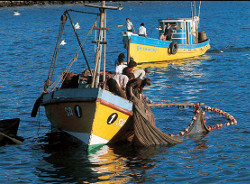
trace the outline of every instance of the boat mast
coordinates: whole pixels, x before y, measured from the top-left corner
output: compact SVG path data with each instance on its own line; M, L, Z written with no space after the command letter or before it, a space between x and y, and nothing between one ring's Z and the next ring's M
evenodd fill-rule
M99 27L95 27L94 29L98 29L99 30L98 39L97 41L93 41L92 43L96 43L97 45L95 56L95 66L92 83L91 84L91 88L97 88L99 84L100 74L101 59L102 49L102 44L104 44L103 53L103 76L103 81L105 81L106 54L106 43L107 45L106 38L106 30L110 30L107 28L106 27L106 9L116 10L120 10L124 7L120 7L106 6L105 1L102 1L101 3L101 7L100 5L90 4L85 4L85 6L94 7L99 8L100 14L100 20Z

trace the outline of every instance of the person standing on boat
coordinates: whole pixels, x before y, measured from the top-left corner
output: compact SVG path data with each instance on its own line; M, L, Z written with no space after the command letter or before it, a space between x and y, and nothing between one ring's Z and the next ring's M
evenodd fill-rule
M151 80L148 78L147 78L143 80L139 78L135 79L133 79L128 82L126 88L126 95L128 100L132 100L136 95L139 98L141 95L144 87L147 86L151 85Z
M167 23L167 24L166 28L164 32L164 37L165 35L166 40L172 40L173 34L173 30L170 23Z
M125 24L127 28L127 32L132 32L132 29L135 34L135 30L133 25L132 22L131 23L129 18L126 18L126 23L122 25L117 25L117 27L123 27Z
M146 29L144 26L144 23L141 23L141 27L140 25L138 35L141 36L148 38L147 36Z

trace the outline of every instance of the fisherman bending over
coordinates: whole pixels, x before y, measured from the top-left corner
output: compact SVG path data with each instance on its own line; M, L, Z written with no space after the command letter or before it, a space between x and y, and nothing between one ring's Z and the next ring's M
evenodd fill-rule
M132 74L129 75L129 76L121 74L118 74L112 77L113 78L108 79L107 84L109 88L109 91L115 94L124 98L126 98L126 96L125 92L127 83L131 80L134 79L134 75Z
M149 74L150 73L150 69L148 68L144 68L146 69L140 69L132 71L134 72L135 79L136 78L144 79L143 78L144 76Z
M139 78L135 79L133 79L128 82L126 87L126 91L127 99L130 100L132 100L136 95L139 99L141 95L144 87L147 86L151 85L151 80L148 78L147 78L143 80ZM134 94L133 92L134 90Z

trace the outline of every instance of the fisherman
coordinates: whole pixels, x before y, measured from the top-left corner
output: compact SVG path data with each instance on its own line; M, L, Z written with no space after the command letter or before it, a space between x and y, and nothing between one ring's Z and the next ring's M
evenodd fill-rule
M172 40L173 34L173 30L170 23L167 23L166 30L165 28L164 35L166 39L164 40Z
M126 23L122 25L117 25L117 27L123 27L125 24L127 28L127 32L132 32L132 29L135 34L135 30L133 25L132 22L131 23L129 18L126 18Z
M140 25L138 35L141 36L148 38L147 36L146 29L144 26L144 23L141 23L141 27Z
M143 79L144 76L149 74L150 72L150 68L144 68L146 69L141 69L135 70L133 71L135 78L138 78Z
M115 94L124 98L126 98L126 96L125 92L127 83L131 80L134 79L134 75L132 74L129 75L129 77L126 75L120 74L118 74L112 77L113 78L108 79L107 84L109 88L109 91Z
M126 91L127 99L130 100L131 100L136 96L140 98L141 98L142 92L144 87L147 86L151 85L151 80L148 78L147 78L143 80L139 78L135 79L133 79L128 82L126 87ZM134 94L133 92L134 90Z
M111 78L107 80L107 85L109 89L109 91L115 94L124 98L126 98L126 94L124 92L118 84L115 79Z
M133 68L137 66L137 64L131 56L130 61L127 66L128 67L124 68L122 74L129 76L127 75L131 73L133 74Z
M129 76L121 74L118 74L112 77L112 78L116 80L117 84L121 87L121 89L125 91L126 90L126 86L128 82L129 81L133 79L134 79L134 75L132 74L127 75Z
M115 66L116 68L119 64L119 60L124 60L125 58L125 57L124 53L120 53L118 56L118 57L115 61ZM124 63L125 63L125 62L124 61Z
M122 74L123 70L123 69L127 67L127 65L125 65L123 59L120 59L119 62L119 64L116 68L116 74Z

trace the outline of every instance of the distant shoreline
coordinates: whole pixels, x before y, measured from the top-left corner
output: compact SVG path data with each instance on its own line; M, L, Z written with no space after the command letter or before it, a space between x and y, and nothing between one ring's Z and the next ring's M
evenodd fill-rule
M90 2L92 1L0 1L0 7L13 7L26 6L41 5L45 5L62 4L81 4Z

